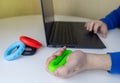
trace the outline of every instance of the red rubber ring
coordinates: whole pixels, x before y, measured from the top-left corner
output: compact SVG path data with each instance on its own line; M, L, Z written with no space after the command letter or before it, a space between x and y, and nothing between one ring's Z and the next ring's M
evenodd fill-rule
M42 44L36 40L26 36L20 36L20 41L21 41L25 44L29 46L34 48L38 48L42 47Z

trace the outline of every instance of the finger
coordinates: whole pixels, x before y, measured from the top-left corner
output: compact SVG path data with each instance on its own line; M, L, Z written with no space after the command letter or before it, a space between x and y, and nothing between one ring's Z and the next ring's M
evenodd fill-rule
M55 58L57 57L55 56L60 56L62 53L66 48L65 45L64 47L60 49L54 53L53 54L52 56L48 58L47 62L49 62Z
M88 22L84 25L86 29L87 30L88 30L89 24L89 22Z
M57 57L55 56L58 56L62 54L62 52L66 49L65 45L64 47L55 52L52 56L48 58L46 62L46 66L48 66L49 62L55 58Z
M102 37L105 38L106 38L107 34L102 34Z
M52 73L51 73L48 67L46 65L45 69L46 67L46 71L50 73L50 74L54 74Z
M66 65L57 69L54 73L55 76L62 77L63 78L72 76L76 74L81 73L79 72L86 70L84 68L80 68L75 66L75 64L73 65L66 66L68 65Z
M69 65L73 66L69 63L73 61L68 61L69 57L68 57L65 65L61 67L59 67L59 68L55 70L54 75L60 77L64 77L68 76L69 72L68 74L69 70L73 67L69 67ZM69 54L69 56L70 56L70 55Z
M61 67L59 67L59 68L55 70L54 74L55 76L63 78L68 76L69 74L68 68L65 66Z
M97 33L100 26L100 25L96 23L94 26L94 30L93 28L94 33Z
M103 38L106 38L107 34L107 28L103 26L103 29L101 30L101 34Z
M66 48L66 46L64 46L64 47L60 49L53 54L53 56L60 56L62 53Z
M68 61L70 62L67 62L64 66L60 67L57 69L56 69L54 74L57 76L61 77L65 77L69 76L69 74L73 72L73 69L75 65L72 65L72 61Z
M79 69L80 70L76 70L75 65L72 65L72 63L67 63L67 64L57 69L56 70L54 73L55 76L65 78L65 77L69 77L75 74L79 71L81 70Z
M93 22L92 21L89 25L89 31L92 31L94 27L94 25L96 23Z
M64 46L64 47L55 52L52 56L47 59L46 64L46 68L48 71L48 66L51 60L55 59L57 55L58 56L62 54L62 53L66 48L66 46Z
M86 30L88 30L89 32L91 22L92 21L88 22L87 22L85 26L86 26Z
M46 62L46 66L48 67L50 61L54 59L56 56L52 56L48 58Z

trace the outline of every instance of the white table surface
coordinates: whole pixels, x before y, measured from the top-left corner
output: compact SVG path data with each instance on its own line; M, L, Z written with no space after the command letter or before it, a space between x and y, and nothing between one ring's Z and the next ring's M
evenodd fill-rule
M43 25L42 20L40 15L34 15L32 16L23 16L8 18L4 19L0 19L0 61L0 83L120 83L120 75L112 75L105 71L99 70L89 71L83 72L70 78L64 79L58 78L46 72L45 67L45 63L47 58L52 55L55 51L59 49L60 48L53 48L45 47L45 43L45 39L43 31ZM3 58L4 52L7 48L8 46L17 41L19 41L19 37L22 35L23 35L31 37L41 42L44 46L44 47L40 48L35 55L31 56L23 56L13 61L7 61ZM103 53L115 51L120 51L120 29L115 29L110 31L109 31L108 35L106 39L104 39L100 37L102 41L103 41L107 48L105 49L79 49L86 52L99 53ZM56 20L63 20L68 21L66 20L79 21L88 21L89 19L75 17L65 16L57 16ZM77 48L78 49L73 48L69 48L69 49L74 50L80 50Z

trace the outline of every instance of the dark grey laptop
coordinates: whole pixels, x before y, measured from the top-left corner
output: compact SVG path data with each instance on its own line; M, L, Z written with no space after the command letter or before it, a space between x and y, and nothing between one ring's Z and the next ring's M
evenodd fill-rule
M97 35L92 32L87 31L84 26L85 23L83 22L66 22L62 21L58 22L59 21L54 21L54 15L53 4L53 0L41 0L41 3L42 13L44 25L46 38L47 44L47 46L52 47L61 47L65 46L73 48L106 48L102 41L101 41Z

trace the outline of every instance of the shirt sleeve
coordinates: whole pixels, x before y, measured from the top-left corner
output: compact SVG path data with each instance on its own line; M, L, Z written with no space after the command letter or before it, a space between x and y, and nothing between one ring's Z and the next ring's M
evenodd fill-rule
M107 54L110 54L111 60L112 63L111 68L108 72L112 74L120 74L120 52L114 52L110 53Z
M104 18L100 19L102 21L107 24L108 30L111 29L113 29L120 26L120 7L118 7L118 8L114 10Z

